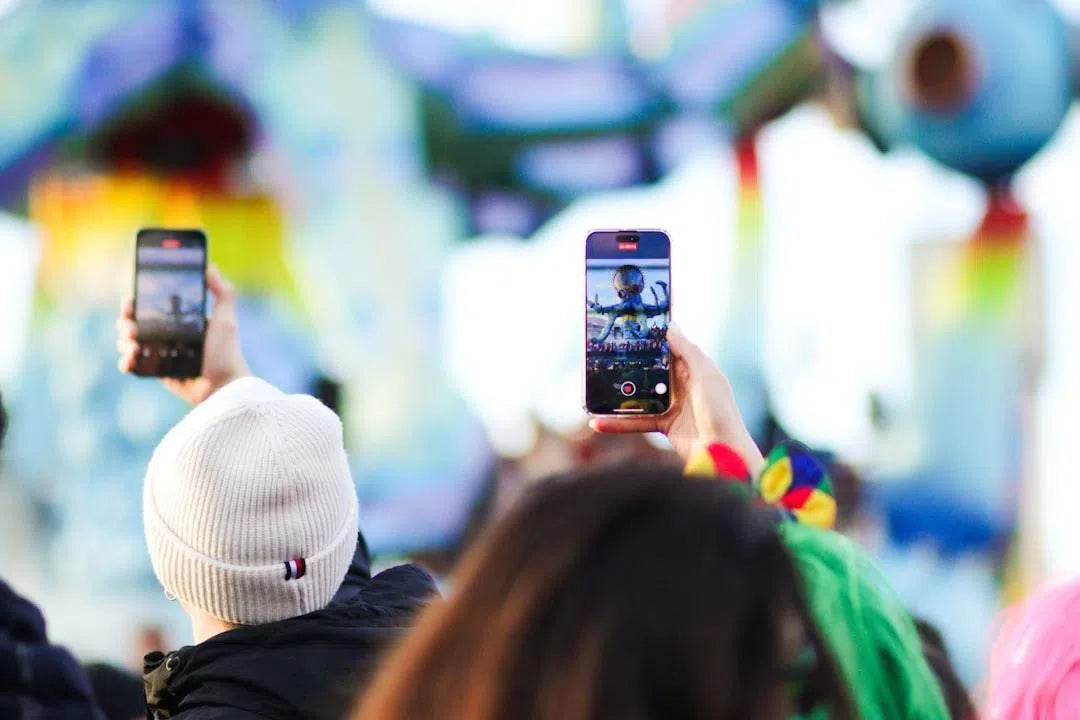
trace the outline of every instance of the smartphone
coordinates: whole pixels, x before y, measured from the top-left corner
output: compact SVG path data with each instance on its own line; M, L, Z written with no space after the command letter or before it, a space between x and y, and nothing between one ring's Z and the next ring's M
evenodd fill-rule
M667 233L656 230L593 231L585 241L585 274L585 410L592 415L662 415L670 409L672 400L671 365L666 335L671 312L670 242Z
M134 290L134 310L139 350L136 356L134 374L146 376L184 378L198 377L201 373L206 322L206 284L207 238L201 230L144 229L137 233Z

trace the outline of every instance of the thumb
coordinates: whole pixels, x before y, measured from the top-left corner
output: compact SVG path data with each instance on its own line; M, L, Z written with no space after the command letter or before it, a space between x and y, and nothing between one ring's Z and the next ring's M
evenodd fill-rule
M215 265L210 264L207 269L206 274L207 285L214 297L214 316L235 318L236 290L221 274Z

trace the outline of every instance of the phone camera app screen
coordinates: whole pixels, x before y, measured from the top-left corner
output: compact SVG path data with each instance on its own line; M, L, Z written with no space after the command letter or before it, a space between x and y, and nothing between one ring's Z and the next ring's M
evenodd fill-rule
M666 337L670 314L670 262L667 238L661 233L640 233L633 242L619 242L613 234L609 242L589 243L586 262L586 405L589 412L600 414L659 414L667 410L670 402L670 356Z
M137 249L136 320L140 337L146 339L165 339L195 342L201 339L204 331L205 315L204 267L205 251L202 247L182 246L179 241L171 242L166 238L160 246L142 246Z

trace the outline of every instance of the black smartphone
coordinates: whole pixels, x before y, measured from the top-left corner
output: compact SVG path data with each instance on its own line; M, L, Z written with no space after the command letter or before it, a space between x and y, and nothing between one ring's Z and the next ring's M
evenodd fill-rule
M139 348L133 373L146 376L186 378L198 377L201 373L206 322L206 285L207 239L201 230L155 229L142 229L137 233L134 290L134 308Z
M667 233L656 230L593 231L586 239L585 256L585 343L585 410L592 415L661 415L671 407L672 389L667 331L671 310L670 243Z

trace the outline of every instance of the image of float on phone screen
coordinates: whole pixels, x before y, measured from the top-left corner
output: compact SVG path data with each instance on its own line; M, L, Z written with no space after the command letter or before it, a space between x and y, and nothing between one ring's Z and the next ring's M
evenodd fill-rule
M205 293L202 249L193 248L139 248L139 267L136 279L136 321L140 337L194 341L202 338L205 321Z
M596 413L630 412L657 413L667 410L670 390L670 355L667 343L667 328L670 317L670 261L666 258L629 258L625 259L588 259L586 265L586 395L587 408Z

